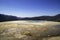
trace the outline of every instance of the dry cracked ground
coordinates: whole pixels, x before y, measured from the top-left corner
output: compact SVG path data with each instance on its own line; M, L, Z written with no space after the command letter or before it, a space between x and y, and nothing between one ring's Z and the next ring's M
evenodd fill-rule
M60 40L60 22L54 22L48 21L40 22L36 22L22 21L11 21L7 22L0 22L0 40Z

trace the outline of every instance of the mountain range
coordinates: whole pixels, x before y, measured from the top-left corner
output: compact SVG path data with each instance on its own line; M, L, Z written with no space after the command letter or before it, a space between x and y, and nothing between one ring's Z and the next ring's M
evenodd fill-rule
M60 14L59 14L52 16L44 16L32 17L25 17L25 18L13 16L10 15L0 14L0 22L6 21L10 21L19 20L41 20L52 21L56 21L60 22Z

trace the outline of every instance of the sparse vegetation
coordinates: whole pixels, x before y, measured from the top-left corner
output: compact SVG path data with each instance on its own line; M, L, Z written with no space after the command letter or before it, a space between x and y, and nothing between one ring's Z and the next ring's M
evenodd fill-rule
M13 21L11 22L1 22L0 25L0 40L60 40L60 30L59 32L60 28L60 22L48 22L46 21L47 22L36 23L38 22L34 23L29 23L28 21L24 22L22 20L21 24L20 21L17 21L17 23L13 23ZM19 22L19 23L18 24L18 22Z

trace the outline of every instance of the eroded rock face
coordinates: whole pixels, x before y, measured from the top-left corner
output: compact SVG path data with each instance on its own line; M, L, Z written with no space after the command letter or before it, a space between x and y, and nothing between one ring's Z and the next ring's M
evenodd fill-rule
M13 26L12 23L10 23L8 22L8 23L2 23L2 25L0 24L0 27L3 27L3 29L2 30L0 30L1 32L0 32L0 40L57 40L57 39L54 39L54 38L58 38L58 40L59 40L60 37L54 37L60 35L60 31L59 30L60 30L60 23L58 23L58 22L56 23L56 22L43 22L42 24L40 23L39 25L38 24L37 25L35 23L34 24L30 24L28 23L28 24L21 24L22 23L18 24L18 23L13 23ZM53 24L52 24L53 23ZM5 26L6 26L6 27ZM1 28L0 29L1 29ZM51 38L52 37L52 38Z

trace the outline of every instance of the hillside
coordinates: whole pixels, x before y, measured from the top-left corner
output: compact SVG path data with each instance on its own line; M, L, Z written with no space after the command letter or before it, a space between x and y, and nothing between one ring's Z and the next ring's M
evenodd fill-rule
M23 19L28 20L41 20L52 21L56 21L60 22L60 14L58 14L54 16L44 16L32 17L29 18L29 17Z
M21 18L14 16L8 15L0 14L0 22L7 21L19 20Z
M0 14L0 22L6 21L10 21L19 20L42 20L51 21L55 21L60 22L60 14L58 14L54 16L44 16L32 17L27 17L23 18L14 16L8 15Z

